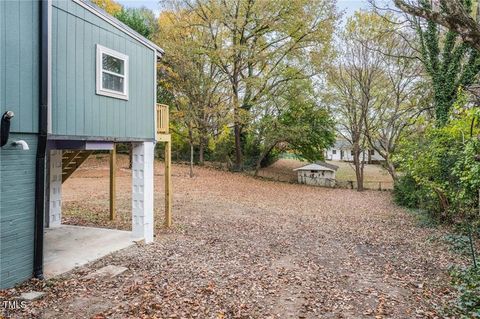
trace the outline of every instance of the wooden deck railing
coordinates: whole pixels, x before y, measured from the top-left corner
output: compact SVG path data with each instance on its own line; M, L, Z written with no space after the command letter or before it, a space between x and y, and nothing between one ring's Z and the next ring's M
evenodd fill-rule
M169 109L168 105L161 104L157 104L156 106L157 126L156 131L157 135L165 134L169 134Z

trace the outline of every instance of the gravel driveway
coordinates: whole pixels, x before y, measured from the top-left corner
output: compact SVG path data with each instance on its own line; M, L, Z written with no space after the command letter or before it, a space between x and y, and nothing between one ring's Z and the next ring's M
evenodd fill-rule
M33 281L15 290L8 290L4 295L32 289L46 291L44 299L29 304L26 311L15 316L54 318L370 318L396 318L435 317L452 296L448 286L448 265L461 262L441 242L442 230L417 227L412 215L394 205L389 192L337 190L265 181L238 174L233 174L205 168L196 168L194 179L189 179L187 166L174 165L174 227L169 230L162 229L163 169L160 162L156 168L156 197L157 228L155 244L131 247L73 271L63 277L43 283ZM101 159L92 160L64 184L64 204L66 222L129 229L130 172L123 167L119 173L119 216L116 222L108 222L108 164ZM106 265L126 266L129 270L116 278L99 280L84 278L87 274Z

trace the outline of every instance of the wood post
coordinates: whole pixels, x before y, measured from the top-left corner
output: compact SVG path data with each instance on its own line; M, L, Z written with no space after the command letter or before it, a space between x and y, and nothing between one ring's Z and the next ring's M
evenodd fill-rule
M110 220L112 221L116 219L116 143L115 145L114 143L113 148L110 152Z
M165 144L165 157L164 155L165 161L165 227L170 227L172 224L172 197L171 166L171 140L168 140Z

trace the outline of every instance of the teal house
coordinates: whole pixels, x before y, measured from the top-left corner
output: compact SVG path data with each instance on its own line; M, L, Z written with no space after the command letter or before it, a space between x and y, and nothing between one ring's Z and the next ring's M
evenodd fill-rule
M1 189L0 200L0 288L7 288L33 277L43 278L44 229L61 225L61 184L94 150L112 150L116 142L133 143L132 191L132 237L141 238L148 242L153 241L153 165L154 147L160 132L169 132L158 126L165 125L156 100L156 66L163 50L88 2L80 0L1 0L0 5L0 107L1 123L0 174Z

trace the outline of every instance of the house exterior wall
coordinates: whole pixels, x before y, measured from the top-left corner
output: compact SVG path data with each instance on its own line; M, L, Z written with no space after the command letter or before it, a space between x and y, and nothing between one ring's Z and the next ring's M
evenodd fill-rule
M156 52L71 0L53 0L52 13L52 134L60 136L73 136L77 139L97 137L108 140L155 139L155 104L156 100L154 87L156 83L154 65ZM96 44L98 44L129 56L129 100L124 100L96 94Z
M10 1L0 1L0 117L7 110L13 111L15 115L11 122L11 134L8 142L0 151L0 289L12 286L31 277L33 268L34 222L35 188L35 167L38 126L39 94L39 36L38 31L40 6L38 1ZM25 140L28 144L30 150L22 150L10 144L17 140Z
M0 3L0 110L1 114L9 110L15 112L15 117L11 124L11 132L34 133L38 132L39 68L39 37L38 33L39 1L2 1Z
M0 200L0 289L12 286L31 277L33 268L34 220L35 190L35 166L37 135L33 134L21 134L15 133L10 135L10 142L0 150L0 188L1 193ZM26 151L10 145L12 141L24 139L28 144L30 149Z
M156 52L119 29L103 20L71 0L53 0L52 13L52 70L51 125L53 138L66 137L77 140L97 138L116 141L144 140L153 141L155 137L155 66ZM10 287L31 277L33 269L35 212L35 169L39 124L39 63L40 39L39 29L40 1L0 0L0 116L7 110L13 111L15 115L11 122L11 134L8 142L0 151L0 289ZM129 55L129 101L96 95L96 43ZM30 150L23 150L10 144L17 140L26 140Z
M331 171L305 171L299 170L301 171L297 171L298 183L303 184L318 186L331 187L335 187L335 172Z
M342 160L341 155L341 150L339 149L335 149L331 148L333 149L328 149L326 152L326 158L327 160L338 161Z
M344 161L353 162L353 155L351 154L352 150L351 148L337 149L333 148L326 150L326 160L335 161ZM370 156L370 161L384 161L384 158L376 151L374 151L374 154ZM360 153L360 158L365 160L367 163L369 160L369 156L367 151L364 151ZM343 158L342 155L342 150L343 152ZM335 155L334 153L335 150Z

